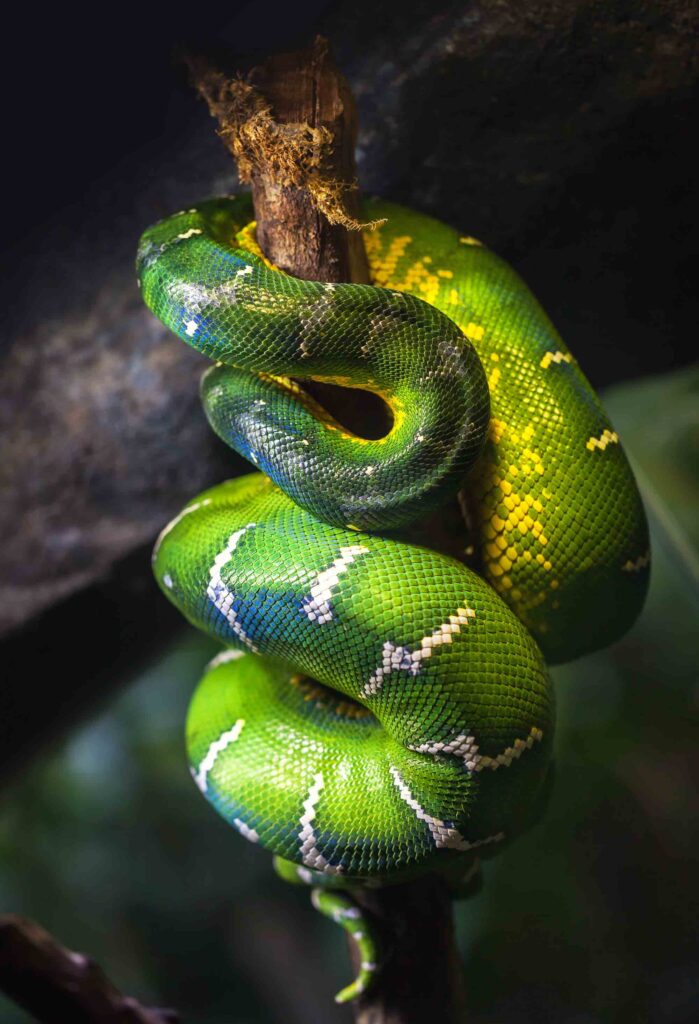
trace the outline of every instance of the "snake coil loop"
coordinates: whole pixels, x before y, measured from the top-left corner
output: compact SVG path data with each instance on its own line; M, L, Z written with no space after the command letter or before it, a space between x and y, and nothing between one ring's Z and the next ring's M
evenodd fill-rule
M194 694L186 728L193 777L204 795L245 837L275 852L284 876L322 886L316 904L340 922L354 921L352 907L327 889L410 877L426 871L472 872L476 856L492 852L528 824L543 790L552 747L553 697L545 661L565 660L612 641L630 625L642 606L648 577L648 538L642 503L618 440L588 383L539 306L512 270L479 243L419 214L383 202L371 205L371 219L387 218L387 226L365 236L374 286L299 281L272 268L250 243L248 199L211 200L153 226L142 236L137 270L147 306L178 336L218 363L204 377L201 395L215 431L262 471L215 486L189 503L161 534L154 554L155 577L189 621L225 644ZM388 435L373 442L351 434L307 395L299 377L372 390L386 401L394 420ZM481 575L454 558L402 539L397 529L451 500L464 482L471 529L461 547L474 554ZM375 967L368 952L364 974L341 998L357 995Z

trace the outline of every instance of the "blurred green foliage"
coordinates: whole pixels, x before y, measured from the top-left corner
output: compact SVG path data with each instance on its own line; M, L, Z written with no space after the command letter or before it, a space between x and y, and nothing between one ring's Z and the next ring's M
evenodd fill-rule
M604 400L636 468L650 514L654 547L652 585L646 609L631 633L612 648L555 670L559 708L555 788L543 822L485 867L486 883L480 895L456 908L458 934L465 961L472 1023L528 1022L688 1024L699 1019L698 865L697 724L699 705L699 368L614 389ZM317 1024L351 1020L351 1012L332 1005L332 995L350 976L341 932L310 909L306 893L276 880L266 853L244 842L211 811L192 784L184 761L183 726L188 698L214 645L187 629L177 644L97 717L33 767L8 795L0 819L0 907L32 915L66 945L94 955L119 987L149 1004L175 1006L190 1024ZM2 1024L26 1022L27 1016L0 999Z

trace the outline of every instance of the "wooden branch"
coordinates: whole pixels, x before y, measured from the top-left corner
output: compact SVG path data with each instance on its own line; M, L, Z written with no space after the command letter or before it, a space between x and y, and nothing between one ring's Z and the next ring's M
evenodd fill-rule
M325 147L320 159L320 171L336 188L335 195L344 208L348 221L358 227L359 209L355 160L357 121L355 104L347 82L337 69L330 55L327 41L319 36L306 52L276 55L252 73L251 81L269 103L280 123L308 125ZM336 224L329 221L327 208L321 209L307 189L277 184L273 167L258 165L252 173L252 191L257 223L257 238L264 252L275 264L301 278L329 281L370 282L369 270L360 230L348 231L341 213Z
M90 958L66 949L34 921L17 915L0 915L0 990L43 1024L178 1024L180 1017L172 1010L146 1008L134 999L123 995L109 980L99 966Z
M360 232L358 196L354 153L357 127L356 111L351 91L330 56L327 40L319 36L307 50L274 56L252 71L247 79L229 79L199 60L189 60L194 83L219 123L219 134L234 155L241 181L251 183L257 223L257 240L267 257L278 266L300 278L330 281L369 282L369 270Z
M318 39L307 51L270 57L264 65L252 72L248 83L228 82L212 70L194 67L196 83L220 123L220 134L236 158L241 179L251 181L257 224L257 239L268 258L295 276L314 280L369 282L368 267L360 232L349 228L358 226L358 195L349 188L357 180L354 156L356 114L349 88L332 61L326 40ZM464 1024L463 974L454 940L450 899L442 881L432 876L414 883L360 892L356 898L381 928L385 961L373 989L354 1007L358 1024L446 1024ZM364 436L380 437L388 427L380 405L367 392L332 389L345 393L341 402L328 386L306 381L304 385L339 419ZM331 183L330 196L344 200L344 215L319 198L313 169ZM310 154L297 144L300 128L313 143ZM350 948L356 970L358 952L351 939ZM300 159L301 168L289 167L288 157Z
M377 889L368 889L353 893L354 898L379 924L383 947L381 971L376 984L355 1006L355 1024L464 1024L466 1011L464 975L455 941L452 918L451 898L443 881L434 874L414 882ZM350 953L354 970L358 969L360 957L356 946L351 942Z

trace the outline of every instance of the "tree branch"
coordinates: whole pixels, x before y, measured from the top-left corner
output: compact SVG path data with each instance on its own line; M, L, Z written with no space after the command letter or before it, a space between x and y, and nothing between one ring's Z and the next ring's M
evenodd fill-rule
M451 898L444 882L434 874L413 882L377 889L353 892L353 897L378 922L383 948L381 970L375 986L355 1005L355 1024L447 1024L464 1024L466 1011L464 973L455 941L452 918ZM354 970L359 968L359 955L356 945L350 941L350 952Z
M237 161L240 178L251 182L257 223L257 239L267 257L283 269L301 278L328 281L369 282L369 270L358 223L359 209L354 152L357 124L354 104L348 85L332 61L326 41L319 37L307 51L272 56L245 81L231 81L201 64L192 66L196 84L219 123L219 133ZM463 975L454 939L449 896L441 880L432 876L418 882L353 894L379 926L386 960L372 990L355 1006L357 1024L431 1024L437 1015L441 1024L462 1024L464 1017ZM340 420L364 436L382 436L388 429L383 405L366 392L337 389L304 380L304 385ZM350 939L351 954L356 968L358 952Z
M138 1024L179 1024L179 1015L171 1010L146 1008L133 998L125 996L115 987L96 963L82 954L70 951L61 945L37 923L20 915L0 915L0 990L43 1024Z
M361 236L354 155L357 122L354 102L349 88L330 57L327 40L319 36L307 50L274 56L251 72L246 81L241 78L231 80L197 60L189 61L195 84L219 123L219 134L236 160L240 181L251 183L257 223L257 240L267 257L278 266L300 278L329 281L369 282L368 266Z

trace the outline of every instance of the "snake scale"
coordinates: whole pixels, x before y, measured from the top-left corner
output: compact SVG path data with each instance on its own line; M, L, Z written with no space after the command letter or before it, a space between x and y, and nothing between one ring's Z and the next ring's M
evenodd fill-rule
M211 427L260 471L213 487L190 502L162 532L153 555L158 584L190 622L224 644L195 691L186 726L192 776L208 800L242 835L272 851L281 876L315 886L315 905L354 933L363 957L358 979L337 997L343 1001L367 989L379 956L370 923L350 898L354 885L390 883L438 870L454 884L473 875L480 857L494 852L532 821L542 797L553 747L554 701L546 664L567 660L614 641L631 625L642 607L649 575L648 533L642 503L622 447L595 394L538 303L512 269L483 245L424 215L376 199L366 204L367 218L386 222L364 236L373 285L304 282L273 268L257 247L249 197L209 200L149 227L141 239L136 267L145 303L170 330L216 363L203 375L202 398ZM357 437L333 418L303 387L304 378L373 391L389 408L393 424L384 438ZM464 515L459 559L405 537L406 526L453 501L459 492Z

